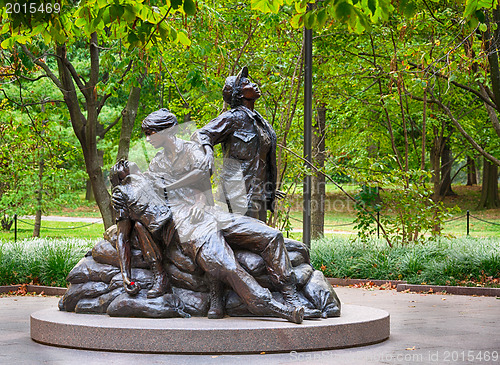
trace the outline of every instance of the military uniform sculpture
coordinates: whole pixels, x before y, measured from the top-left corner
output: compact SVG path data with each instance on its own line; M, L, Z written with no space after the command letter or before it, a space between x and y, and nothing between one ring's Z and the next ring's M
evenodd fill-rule
M304 319L340 316L340 301L322 273L311 268L308 249L300 241L284 240L282 233L261 221L266 209L272 209L276 186L275 145L276 138L271 126L244 101L227 116L222 115L197 132L191 142L176 138L177 118L164 108L147 116L142 125L147 141L160 150L145 173L139 172L134 163L120 161L111 170L113 205L117 213L117 224L69 274L70 287L60 302L60 309L85 313L106 313L112 316L166 317L195 315L221 319L225 314L234 316L249 315L280 317L298 324ZM213 203L210 181L210 172L213 166L212 145L220 142L231 163L224 165L226 182L233 178L235 162L240 161L239 171L244 174L246 191L239 207L248 210L227 212ZM254 99L260 95L255 85L249 85L246 67L236 78L228 78L224 93L230 83L232 100L240 96ZM243 147L253 146L257 153L238 157L239 139L243 141ZM239 200L226 188L226 198L229 204Z

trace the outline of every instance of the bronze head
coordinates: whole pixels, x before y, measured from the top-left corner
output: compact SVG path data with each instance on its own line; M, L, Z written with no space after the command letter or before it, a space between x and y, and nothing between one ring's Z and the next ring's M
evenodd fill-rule
M245 65L240 71L237 76L230 76L226 78L225 84L222 91L223 93L223 100L227 103L233 108L237 106L242 104L243 96L241 92L241 88L242 80L248 77L248 69Z
M167 109L166 108L162 108L148 115L143 121L141 126L144 133L148 135L162 131L169 128L176 127L171 131L175 133L177 130L177 126L178 124L176 116Z
M114 187L120 184L127 176L131 174L135 174L139 173L139 169L137 165L133 162L127 161L129 160L121 159L110 169L110 173L109 178L112 185Z

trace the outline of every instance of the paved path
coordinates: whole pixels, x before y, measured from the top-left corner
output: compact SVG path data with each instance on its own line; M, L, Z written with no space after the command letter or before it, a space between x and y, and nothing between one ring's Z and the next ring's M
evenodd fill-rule
M102 218L97 218L75 217L53 216L42 216L42 221L50 221L71 222L75 222L96 223L101 223L103 222ZM23 216L18 219L27 219L34 220L36 216Z
M77 365L128 364L140 365L163 364L184 364L188 365L223 364L327 364L499 364L500 360L493 361L493 356L500 356L500 300L493 297L478 297L443 295L428 295L401 293L391 290L384 291L378 290L373 291L357 288L337 287L336 290L342 302L380 308L391 313L391 337L383 343L359 348L298 353L242 355L186 355L130 354L58 348L39 344L32 341L29 335L29 317L32 312L57 305L58 298L50 297L0 297L0 364L37 364Z

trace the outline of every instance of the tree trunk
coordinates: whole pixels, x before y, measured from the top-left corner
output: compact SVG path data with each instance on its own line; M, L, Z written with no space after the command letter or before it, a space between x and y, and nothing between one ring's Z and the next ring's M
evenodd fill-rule
M468 156L467 157L467 184L465 185L470 186L477 185L477 170L476 166L475 161L474 159Z
M39 180L39 184L36 201L37 201L37 208L36 212L33 233L32 237L40 237L41 220L42 212L43 189L43 181L44 165L43 152L39 162L39 172L38 176Z
M324 225L325 203L326 196L325 187L325 176L322 174L317 172L312 175L311 180L312 185L311 190L311 239L318 239L324 237ZM312 152L313 163L319 170L323 170L325 162L325 138L326 116L326 109L324 104L317 108L316 122L313 126L312 142L313 154Z
M483 157L483 175L482 188L480 200L478 207L478 209L491 209L500 207L500 201L498 189L498 166L492 163L487 159Z
M72 66L66 56L66 49L64 45L57 47L58 56L57 60L63 96L69 112L73 129L81 145L87 171L94 195L104 223L105 229L109 228L114 222L110 195L107 190L100 163L97 147L97 136L96 132L97 126L98 109L97 96L95 87L98 80L99 64L97 41L97 36L94 32L92 36L92 41L90 45L91 63L90 77L85 86L79 85L80 89L84 95L87 103L87 119L83 114L80 107L76 90L69 67Z
M434 127L434 137L432 147L431 146L430 158L433 174L432 173L433 191L433 200L437 202L440 200L440 185L441 177L440 179L441 173L440 175L441 168L440 163L440 159L442 144L442 139L438 133L437 127Z
M141 91L141 87L133 86L130 92L128 99L127 104L122 112L122 125L116 161L118 161L121 159L128 159L129 150L130 146L130 142L133 129L137 115ZM142 77L140 81L142 84Z
M89 179L88 181L87 179L86 184L86 191L85 200L90 201L88 202L93 202L95 201L95 197L92 189L92 185Z
M43 142L40 142L39 152L40 154L39 162L38 183L39 184L38 189L36 201L37 201L37 208L36 212L33 233L32 237L40 237L41 221L42 215L43 193L43 179L45 162L44 159L44 155ZM43 137L44 133L44 128L46 124L45 119L42 123L41 137ZM46 112L45 111L45 107L42 103L41 108L42 113Z
M88 201L95 202L96 200L93 190L91 181L88 179L86 185L86 200ZM102 168L104 165L104 151L102 150L97 150L98 156L99 166Z
M111 204L111 198L106 186L99 160L99 156L97 148L98 116L103 106L110 94L104 96L98 101L97 85L99 81L99 54L98 35L94 31L89 40L89 50L90 68L87 81L80 75L67 57L66 44L59 44L56 48L56 58L59 77L55 75L47 64L43 62L28 49L26 45L21 46L32 62L39 66L59 89L64 97L64 101L68 109L72 126L81 146L87 171L94 195L107 230L114 222L114 214ZM84 96L86 116L82 112L83 108L78 97L77 90Z
M452 157L451 150L447 141L447 138L445 138L444 146L442 150L441 159L441 176L440 189L439 193L441 197L446 196L456 196L457 194L452 191L451 182L451 170L453 161Z

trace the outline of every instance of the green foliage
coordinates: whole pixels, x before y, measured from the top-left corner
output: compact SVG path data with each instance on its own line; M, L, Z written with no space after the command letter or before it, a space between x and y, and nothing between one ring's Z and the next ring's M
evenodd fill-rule
M6 1L0 2L0 46L5 50L1 54L2 58L10 59L10 64L1 75L14 83L17 92L7 98L24 114L33 113L32 106L38 102L28 103L23 99L26 90L33 92L31 85L46 77L52 82L47 91L56 93L66 105L74 132L77 136L86 161L85 169L91 176L100 176L100 163L94 164L100 160L98 147L110 152L121 137L118 128L106 135L118 122L131 90L146 79L149 71L155 71L159 66L155 58L164 51L164 45L177 44L181 47L189 46L191 42L184 28L187 16L196 13L196 3L192 0L161 1L99 0L77 2L69 1L58 2L57 11L47 11L42 15L38 12L21 13L17 11L8 11ZM109 225L112 220L105 185L103 179L91 179L94 192L105 221ZM108 153L105 157L105 166L116 158ZM67 113L64 117L60 121L69 118ZM130 115L134 115L136 111L130 111ZM127 142L128 135L122 138Z
M356 225L354 228L358 231L358 235L362 240L366 240L377 231L377 219L382 207L379 194L379 188L376 186L374 187L363 185L358 193L353 197L357 200L355 205L356 213L356 217L355 221Z
M106 137L98 140L98 147L105 150L104 169L112 164L116 155L120 124L111 129L112 123L120 114L131 87L139 85L138 80L144 74L138 120L157 107L169 107L181 120L192 121L200 127L222 111L221 90L225 76L236 73L243 64L249 66L251 79L260 85L263 93L255 108L274 125L281 146L278 151L282 181L289 184L298 183L307 172L301 160L291 155L290 150L301 156L303 145L300 62L302 26L314 27L314 95L318 104L325 103L328 110L326 143L328 152L327 173L344 180L358 179L362 186L369 178L369 170L362 177L358 169L371 169L372 162L381 164L384 156L408 161L408 169L391 162L388 168L395 181L387 181L392 191L383 197L386 208L394 200L402 210L391 211L388 234L410 242L432 227L417 220L421 213L428 217L434 214L428 190L423 191L427 178L406 188L410 175L418 173L421 153L428 154L434 138L442 134L449 136L454 152L462 150L464 141L457 133L453 133L447 116L429 105L425 116L421 102L411 98L421 97L427 86L441 102L460 108L480 106L474 96L453 89L452 82L474 85L486 79L488 65L481 47L482 39L462 32L460 15L477 17L479 22L484 22L484 9L489 9L485 1L467 1L467 5L435 1L427 2L432 12L419 0L390 1L386 0L335 0L318 2L307 12L307 1L281 0L251 0L253 11L239 1L160 1L94 0L77 3L63 0L63 14L21 19L2 13L1 42L11 47L12 67L6 71L32 77L40 76L40 70L13 42L29 44L52 70L57 70L56 62L51 56L60 42L66 42L69 60L82 80L90 79L90 63L88 55L89 36L94 30L99 34L100 74L95 90L98 100L111 95L100 112L98 122L108 131ZM500 148L492 128L485 128L486 111L465 112L462 123L482 146ZM132 138L133 148L130 158L148 159L137 122ZM478 55L472 59L462 48L466 37ZM278 214L277 220L287 225L286 204ZM371 216L363 214L364 225L373 227ZM68 120L68 115L57 110L59 120ZM336 160L342 156L350 156L342 165ZM84 111L85 99L80 95L78 100ZM409 214L403 208L409 204L414 208ZM427 131L422 130L424 117L427 122ZM483 72L470 72L477 65ZM411 204L413 199L419 202L416 208ZM123 77L130 64L132 71ZM424 170L432 170L427 161ZM424 141L426 150L419 151Z
M436 100L451 106L456 110L470 110L461 114L460 122L473 138L490 151L497 151L499 140L487 122L486 111L476 97L463 89L455 88L452 83L463 85L477 85L477 78L486 74L489 67L485 55L475 58L465 52L463 42L466 37L478 55L481 51L482 38L470 32L456 39L463 7L458 4L428 3L433 13L425 12L421 2L406 1L398 3L410 12L401 17L394 12L388 22L372 25L370 32L355 36L336 26L318 33L315 42L315 97L326 105L330 111L327 115L327 174L332 175L341 171L362 187L381 188L379 196L376 190L371 191L380 201L370 205L369 191L362 191L358 196L358 227L365 238L375 230L374 218L379 210L389 240L409 242L417 241L426 232L433 232L451 212L431 200L432 192L431 172L439 178L440 165L431 164L428 157L437 146L435 141L444 137L456 157L468 143L453 127L450 117L428 102L425 110L423 104L424 90ZM476 75L471 70L478 66L481 70ZM342 156L350 156L343 163L338 162ZM458 157L457 162L463 163L463 157Z
M94 241L78 239L63 239L59 240L43 239L33 239L16 242L0 241L0 285L4 285L30 283L52 286L66 286L66 277L70 271L76 264L95 243Z
M39 281L45 283L52 283L49 285L58 286L66 286L66 277L75 265L83 256L82 254L87 245L80 246L80 243L71 242L66 244L49 244L41 247L40 253L45 259L40 262L39 267Z
M350 174L363 186L361 192L357 194L356 215L356 220L359 237L366 241L373 234L376 229L374 224L377 213L382 212L380 221L385 230L386 237L393 243L398 242L404 244L411 242L417 242L422 239L424 234L432 231L433 235L440 235L440 228L435 230L458 209L445 208L442 202L433 202L432 197L433 192L430 188L429 179L432 175L426 171L409 169L407 172L392 168L389 163L390 159L382 159L383 163L372 162L372 168L366 174L354 171ZM384 191L383 195L378 193Z
M2 177L0 184L0 214L6 219L12 218L14 214L22 215L35 213L37 209L47 210L79 200L76 192L82 188L83 177L85 173L83 161L79 152L74 146L76 142L70 131L70 127L60 124L60 120L64 118L64 113L53 103L44 103L43 107L37 106L28 114L24 114L15 108L10 99L4 98L0 104L0 173ZM41 88L32 88L27 98L31 101L37 98L44 100L47 93L40 84ZM7 89L5 96L10 94L11 89Z
M311 262L315 268L323 271L325 275L331 277L382 280L404 280L413 284L458 285L467 285L486 284L499 281L500 276L500 244L497 239L474 238L444 239L426 241L422 244L407 246L396 245L392 248L387 246L384 241L372 239L366 242L337 237L313 242L311 253Z
M15 43L26 44L37 38L43 39L44 44L48 45L54 42L58 44L73 43L82 38L89 38L92 33L96 32L107 37L112 40L120 40L124 46L130 48L139 47L146 50L159 42L166 41L187 45L191 44L186 35L166 20L170 16L179 16L192 15L196 12L196 6L193 0L157 2L149 2L126 0L113 1L107 0L92 0L80 2L76 5L71 1L62 1L51 11L37 12L7 12L7 1L0 0L1 9L0 18L3 24L0 34L7 34L0 46L5 49L13 47Z
M361 33L366 30L370 30L372 23L376 23L382 21L387 21L390 15L395 9L389 0L326 0L320 1L292 0L251 0L252 9L265 13L277 13L282 6L286 9L292 9L291 25L295 28L303 27L321 29L327 24L337 23L346 24L349 30L357 33ZM405 14L412 14L414 10L415 6L410 0L406 2L401 2L399 10ZM309 2L312 5L309 10L306 6Z
M468 21L469 26L473 29L479 26L479 28L482 32L486 31L487 27L485 21L484 10L496 9L498 6L498 2L491 0L467 0L465 6L463 13L463 18Z

